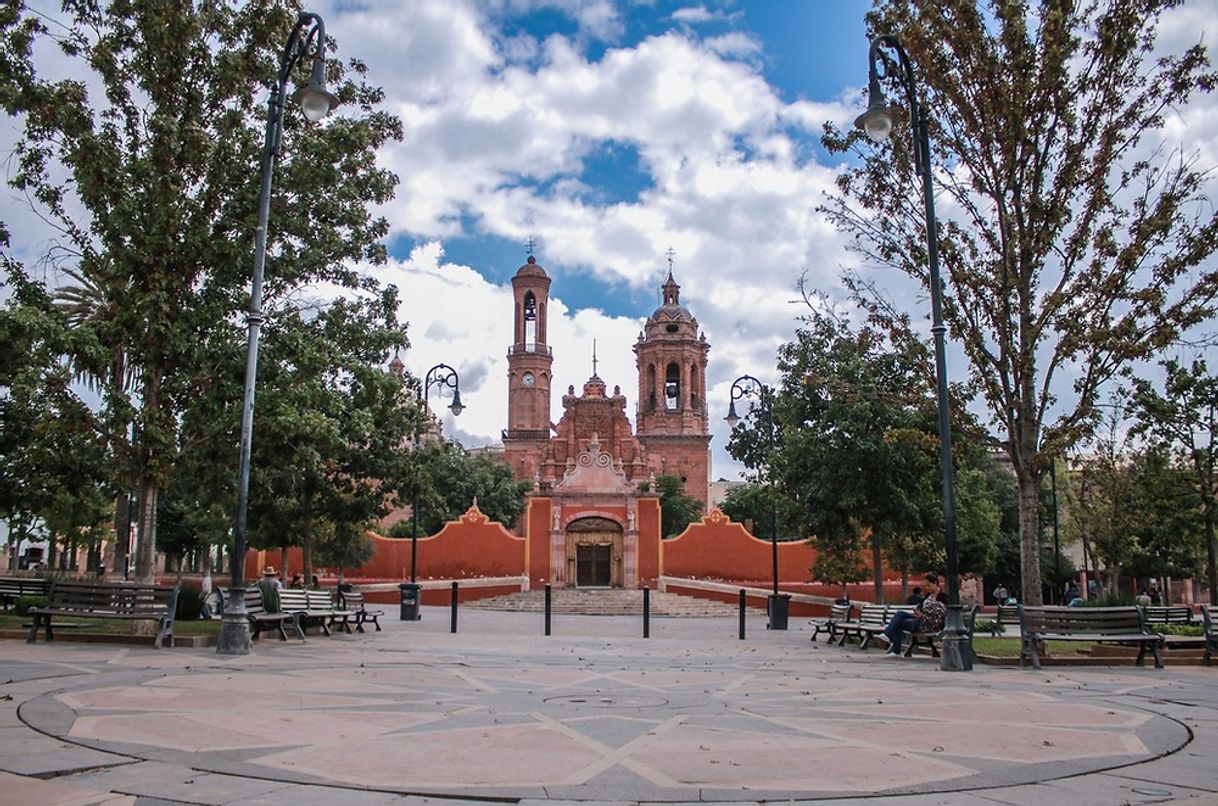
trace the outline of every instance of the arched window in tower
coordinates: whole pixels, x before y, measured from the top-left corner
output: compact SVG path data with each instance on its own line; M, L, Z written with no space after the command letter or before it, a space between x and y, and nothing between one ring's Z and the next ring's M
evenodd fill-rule
M526 293L524 300L524 342L527 349L531 350L537 341L537 321L538 315L536 299L532 291Z
M689 377L690 387L690 408L695 411L700 410L700 404L698 396L699 383L698 382L698 370L696 365L691 365Z
M665 393L665 408L668 410L675 410L679 408L680 396L680 369L678 364L674 363L670 363L666 368L664 389Z
M657 406L656 387L656 369L654 364L649 364L646 371L647 383L647 390L646 411L655 411Z

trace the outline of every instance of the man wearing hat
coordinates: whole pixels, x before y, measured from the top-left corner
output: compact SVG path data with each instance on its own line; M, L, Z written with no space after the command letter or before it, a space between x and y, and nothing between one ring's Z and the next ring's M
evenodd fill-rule
M278 578L276 569L272 566L267 566L263 572L263 581L267 583L277 590L282 587L280 579Z

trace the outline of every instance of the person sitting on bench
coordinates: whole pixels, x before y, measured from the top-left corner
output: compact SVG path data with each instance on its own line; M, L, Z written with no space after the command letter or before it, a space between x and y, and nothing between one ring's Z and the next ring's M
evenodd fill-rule
M924 587L925 599L912 611L897 611L882 634L888 639L889 647L886 657L900 657L904 633L907 631L913 633L936 633L943 629L946 613L946 606L938 599L939 587L939 577L933 573L928 573L924 578Z

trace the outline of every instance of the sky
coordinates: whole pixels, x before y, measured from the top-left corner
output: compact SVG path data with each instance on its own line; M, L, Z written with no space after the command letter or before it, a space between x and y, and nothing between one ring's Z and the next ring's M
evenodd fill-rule
M322 15L343 59L356 57L368 65L368 82L386 89L386 108L402 117L407 135L378 156L400 179L395 199L380 211L390 221L389 264L367 270L399 288L411 347L400 357L418 377L439 362L458 369L465 412L455 420L442 400L431 401L447 432L469 447L497 444L507 420L506 352L511 340L511 277L528 256L527 241L550 277L549 340L554 352L553 422L561 417L561 396L569 384L579 388L591 373L594 339L600 377L611 387L621 385L633 421L638 376L632 349L671 265L682 297L711 344L707 375L713 478L737 478L742 470L726 453L726 412L732 380L746 373L776 383L776 349L794 337L802 304L796 286L803 274L811 287L837 295L843 268L857 264L844 239L817 211L842 166L818 145L824 121L847 126L864 107L867 55L863 0L794 0L679 2L625 0L319 0L308 7ZM1218 165L1218 100L1208 98L1167 116L1167 133L1190 140L1203 164ZM1204 40L1212 48L1218 0L1190 0L1166 18L1159 38L1166 49Z

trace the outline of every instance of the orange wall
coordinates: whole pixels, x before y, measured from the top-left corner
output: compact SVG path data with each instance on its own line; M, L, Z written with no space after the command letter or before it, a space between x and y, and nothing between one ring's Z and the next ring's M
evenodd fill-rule
M667 576L751 581L772 579L772 551L770 542L753 537L742 524L732 522L717 509L702 518L701 522L693 523L679 536L663 543L663 574ZM814 551L806 541L778 543L780 582L805 582L810 580Z
M550 527L552 523L552 498L528 498L526 514L528 539L527 553L527 571L530 581L530 587L536 589L552 581L550 565Z
M524 575L526 539L510 534L501 524L491 521L474 506L457 520L447 523L437 535L418 538L417 545L418 579L452 579ZM411 540L385 537L367 532L375 547L373 558L359 569L346 569L345 577L352 579L411 579ZM280 565L280 550L249 552L246 562L246 573L248 581L257 581L266 565ZM284 584L290 582L291 574L299 571L302 564L300 550L293 547L288 554L288 573L284 577Z
M657 578L662 574L661 516L658 498L638 498L637 503L637 517L638 541L637 566L638 584L656 587Z

